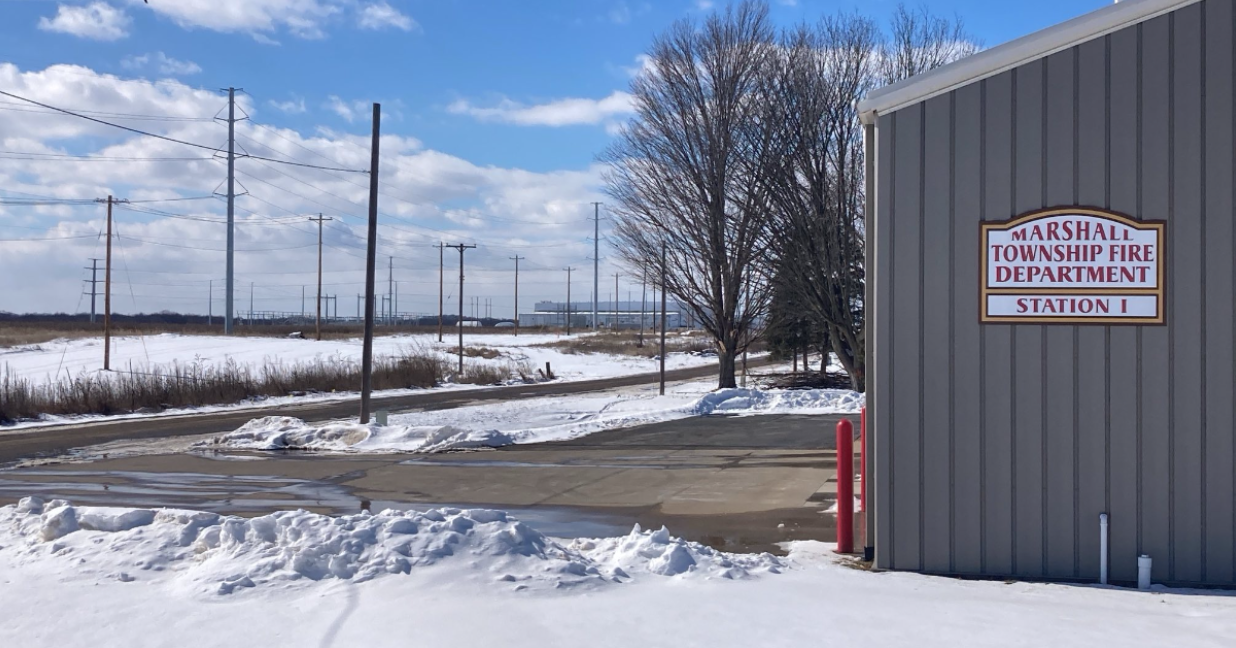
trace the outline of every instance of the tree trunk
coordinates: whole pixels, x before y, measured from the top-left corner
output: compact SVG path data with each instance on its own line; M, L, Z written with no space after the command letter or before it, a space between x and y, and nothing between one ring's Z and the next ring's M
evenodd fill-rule
M832 336L833 352L837 355L839 362L850 378L852 389L860 393L865 392L865 373L863 364L864 360L861 354L854 354L852 350L846 349L839 336Z
M718 385L718 389L733 388L737 387L736 378L736 355L734 346L718 345L719 374Z

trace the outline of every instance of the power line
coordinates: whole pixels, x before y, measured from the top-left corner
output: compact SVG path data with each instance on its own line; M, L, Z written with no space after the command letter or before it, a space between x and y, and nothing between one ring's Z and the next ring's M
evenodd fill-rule
M154 133L107 121L40 102L5 91L0 90L0 95L7 96L68 115L140 135L209 151L220 154L226 154L227 150ZM350 169L338 167L329 167L287 160L282 160L249 154L243 154L238 157L250 158L305 168L352 173L368 173L367 170Z

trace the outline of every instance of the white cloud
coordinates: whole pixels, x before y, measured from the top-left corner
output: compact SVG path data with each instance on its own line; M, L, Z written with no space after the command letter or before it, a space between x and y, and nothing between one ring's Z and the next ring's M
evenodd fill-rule
M307 111L306 105L304 99L299 97L294 98L286 101L280 102L272 100L268 100L268 105L282 112L289 114L301 114Z
M698 10L705 11L712 9L714 5L711 0L696 0L695 6Z
M653 59L646 54L640 54L635 57L636 64L632 66L625 66L621 68L628 76L635 77L642 73L654 71Z
M415 21L385 1L365 2L358 0L159 0L147 3L142 0L128 0L130 5L150 10L186 29L198 28L227 33L245 33L262 43L278 44L272 35L284 32L300 38L314 39L325 37L327 28L334 23L349 16L353 16L358 27L366 29L394 28L409 31L416 27Z
M365 102L357 100L348 102L335 95L329 95L324 107L333 112L346 121L352 123L359 116L363 114L366 105Z
M58 5L56 14L54 18L41 17L38 23L38 28L45 31L59 32L93 40L113 41L127 37L131 20L125 12L105 2L94 2L88 5Z
M196 74L201 72L201 67L192 61L183 61L169 57L161 51L148 54L127 57L120 62L123 68L139 71L151 67L160 74L171 76L180 76Z
M616 91L601 99L573 98L558 99L544 104L527 105L504 98L495 105L486 107L477 106L464 99L458 100L448 106L448 112L468 115L480 120L535 126L595 125L633 113L632 96L624 91Z
M602 199L600 166L545 172L478 164L444 152L425 149L420 141L387 128L382 140L379 255L396 254L395 273L402 286L401 308L411 311L437 312L437 257L429 246L442 240L480 244L469 256L469 282L493 295L498 308L509 314L509 256L521 246L536 246L538 263L549 269L577 263L592 251L571 221L584 226L590 201ZM248 194L238 199L237 260L238 291L247 297L247 283L255 280L257 309L299 311L301 283L313 284L316 270L316 231L301 215L322 212L337 219L326 227L325 281L339 297L340 313L348 312L363 280L367 182L363 174L335 173L241 158L237 178ZM211 195L225 177L225 166L212 152L125 132L84 120L39 112L8 112L0 122L0 149L27 153L36 160L0 158L0 196L13 192L70 198L91 198L110 194L130 198ZM220 312L224 207L219 200L141 205L202 220L188 220L118 209L114 306L120 312L175 310L205 313L208 279L215 279L215 314ZM0 61L0 88L63 108L190 118L141 122L141 127L169 137L219 147L226 139L226 126L211 119L226 103L226 97L172 80L153 82L121 78L70 64L29 71ZM25 278L0 294L0 311L80 311L80 278L89 257L98 257L103 211L96 206L0 207L0 238L88 237L83 239L6 244L0 254L0 275ZM369 166L368 103L338 100L353 113L359 134L322 129L305 132L244 122L237 123L238 143L255 155L356 169ZM561 297L558 276L541 286L533 269L520 292L524 302ZM239 105L247 114L257 114L251 97L239 95ZM64 159L64 154L110 156L110 161ZM207 249L197 250L142 243L139 239Z
M625 25L631 22L635 18L651 12L652 6L647 2L643 2L633 6L624 0L620 1L612 5L608 11L604 14L603 19L604 20L617 25Z
M335 0L162 0L150 3L139 0L129 0L130 4L149 9L185 28L201 28L222 32L233 32L255 34L266 34L284 30L301 38L319 38L325 35L324 27L329 20L342 12L345 3Z
M388 28L393 28L408 32L417 26L416 22L408 16L386 2L382 1L363 5L358 12L358 24L362 29L380 30Z

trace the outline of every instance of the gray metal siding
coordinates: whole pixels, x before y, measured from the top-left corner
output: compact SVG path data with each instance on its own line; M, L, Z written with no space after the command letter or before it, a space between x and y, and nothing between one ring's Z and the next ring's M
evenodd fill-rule
M872 389L877 567L942 573L1057 578L1098 577L1098 514L1111 515L1111 577L1132 581L1139 552L1154 556L1156 582L1236 584L1236 411L1236 264L1233 80L1233 4L1207 0L877 118ZM1142 218L1167 220L1167 326L978 325L978 223L1058 205L1092 205Z

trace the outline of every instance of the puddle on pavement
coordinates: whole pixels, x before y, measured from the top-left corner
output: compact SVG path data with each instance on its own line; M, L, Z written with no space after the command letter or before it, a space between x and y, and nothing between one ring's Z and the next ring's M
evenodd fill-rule
M124 471L61 471L40 469L0 472L0 504L10 503L29 495L66 499L78 505L187 508L225 514L258 515L280 510L306 509L335 515L356 513L363 509L378 512L388 509L403 511L442 508L487 508L483 505L360 499L345 487L324 482L265 476L225 476L183 472L167 473ZM555 507L520 507L502 506L503 510L549 536L566 538L615 536L628 533L635 522L634 518Z

